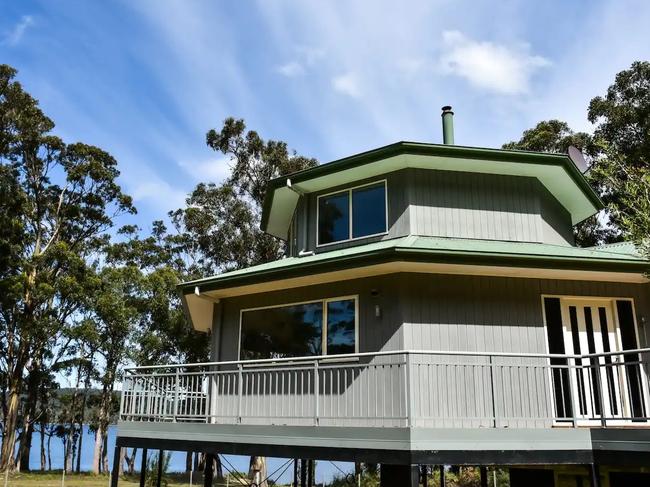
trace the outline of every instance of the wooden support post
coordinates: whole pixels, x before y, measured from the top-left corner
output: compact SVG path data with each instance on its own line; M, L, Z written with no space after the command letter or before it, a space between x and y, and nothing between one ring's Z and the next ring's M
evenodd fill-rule
M380 487L393 487L397 486L402 487L419 487L420 473L417 465L403 465L381 464L380 471Z
M204 477L204 487L212 487L214 472L213 473L214 463L214 455L208 452L205 456Z
M162 475L164 452L163 450L159 450L158 458L157 475L156 483L157 487L161 487Z
M117 441L114 449L114 453L112 469L111 474L111 479L110 483L111 487L117 487L118 485L119 472L121 452L121 447L117 445ZM65 472L65 467L64 470Z
M422 465L421 468L421 481L422 487L428 487L428 469L427 465Z
M483 466L480 466L480 483L481 487L488 487L488 482L487 467Z
M440 465L439 467L440 475L440 487L444 487L446 486L445 475L445 467L444 465Z
M298 459L294 459L293 470L293 482L292 487L299 487L299 471L298 464L299 460Z
M307 460L305 459L301 459L300 462L300 487L307 487Z
M307 481L308 487L314 487L314 477L315 477L314 473L315 467L314 460L310 459L308 461L308 470L307 475L308 473L308 479Z
M147 467L147 458L148 452L146 448L142 450L142 455L140 472L140 476L139 487L145 487L145 479Z
M593 463L589 465L590 478L591 482L591 487L600 487L601 484L600 479L600 474L598 465L595 463Z

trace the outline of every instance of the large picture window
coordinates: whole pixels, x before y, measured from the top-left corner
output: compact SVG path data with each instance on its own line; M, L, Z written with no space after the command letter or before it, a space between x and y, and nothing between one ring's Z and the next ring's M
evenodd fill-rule
M356 353L357 348L357 297L345 297L271 307L241 310L240 359L244 360Z
M324 245L381 234L387 232L386 181L373 183L339 192L318 197L318 245Z

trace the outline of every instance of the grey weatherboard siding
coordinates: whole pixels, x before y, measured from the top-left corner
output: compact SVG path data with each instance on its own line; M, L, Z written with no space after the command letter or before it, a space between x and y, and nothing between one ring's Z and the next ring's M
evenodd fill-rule
M417 169L403 169L380 176L306 195L298 206L295 217L296 248L294 254L304 248L318 252L323 252L411 234L432 236L549 243L563 245L573 245L570 215L537 179L528 177ZM387 179L388 207L388 232L384 235L317 247L316 242L316 210L318 196L383 179Z
M638 319L650 311L647 294L650 285L600 282L430 274L409 274L401 273L235 298L224 299L220 302L215 325L223 318L223 326L213 330L213 344L219 344L213 355L214 361L238 360L239 318L242 309L357 294L359 298L359 352L417 350L547 353L542 308L542 295L574 295L633 298ZM468 378L462 368L442 377L431 371L430 364L457 363L457 357L415 357L410 365L413 369L410 387L413 394L413 415L421 427L488 427L493 424L485 418L490 416L491 393L485 386L489 381L487 367ZM509 390L511 382L496 378L495 408L505 416L517 416L517 410L540 417L552 417L550 391L547 373L541 369L523 378L531 389L530 397L522 398L522 394ZM456 401L465 419L436 419L450 414L438 408L449 407L436 399L444 390L456 390ZM523 427L551 427L550 421L509 419L498 426ZM403 396L403 389L386 394L393 384L381 384L369 402L382 401L389 395ZM351 421L333 418L324 423L333 426L349 426ZM647 330L640 326L640 346L648 344ZM488 365L484 356L470 359L472 363ZM375 304L381 307L381 317L375 317ZM532 359L526 364L541 363L543 359ZM500 364L507 365L511 359L502 358ZM357 420L356 425L374 425ZM336 393L353 395L354 391L346 391ZM404 426L403 421L396 421L394 426ZM403 412L403 403L395 407ZM378 291L378 296L370 295L373 290ZM393 358L381 358L388 363Z

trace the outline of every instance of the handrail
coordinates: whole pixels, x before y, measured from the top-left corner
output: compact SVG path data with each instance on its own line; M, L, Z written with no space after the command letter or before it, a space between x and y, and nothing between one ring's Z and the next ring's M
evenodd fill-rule
M425 355L444 356L487 357L534 358L561 359L584 359L633 354L650 353L650 348L634 349L610 352L589 354L556 354L509 352L465 351L419 350L406 350L367 352L333 355L324 355L304 357L294 357L229 361L188 363L126 367L124 371L167 369L198 367L207 367L231 365L240 365L251 366L256 364L265 365L272 365L277 363L301 365L325 360L334 362L338 359L343 359L400 355Z

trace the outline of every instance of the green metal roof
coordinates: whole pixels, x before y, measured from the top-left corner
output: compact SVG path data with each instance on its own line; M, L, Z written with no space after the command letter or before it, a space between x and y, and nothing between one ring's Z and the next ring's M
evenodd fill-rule
M408 236L301 257L290 257L264 264L184 283L179 286L184 294L193 292L197 285L202 292L287 278L351 268L377 263L400 261L554 269L644 273L650 270L650 261L639 255L632 244L627 243L610 246L585 248L539 243L418 236Z
M287 180L291 181L292 187L305 194L408 167L431 169L529 176L538 178L554 196L570 213L574 224L591 216L603 207L601 200L575 165L567 155L535 152L407 142L399 142L355 155L271 180L263 207L261 226L264 231L281 238L285 238L299 195L287 187Z

